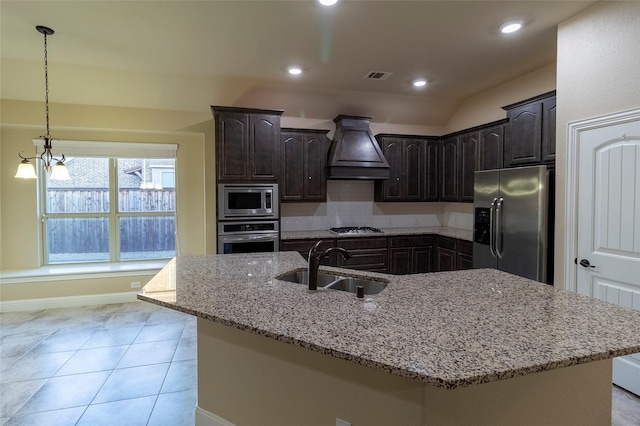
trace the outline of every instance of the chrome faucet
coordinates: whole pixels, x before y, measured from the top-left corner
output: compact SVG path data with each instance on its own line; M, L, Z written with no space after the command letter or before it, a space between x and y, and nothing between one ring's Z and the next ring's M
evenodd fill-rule
M350 259L351 255L348 251L340 247L331 247L319 254L317 252L322 240L320 240L309 250L308 257L308 286L309 290L317 290L317 277L320 261L325 257L333 252L340 252L344 259Z

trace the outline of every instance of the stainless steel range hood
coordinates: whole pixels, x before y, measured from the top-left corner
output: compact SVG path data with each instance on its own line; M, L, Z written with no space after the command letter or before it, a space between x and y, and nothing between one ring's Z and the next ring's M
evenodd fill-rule
M327 179L366 179L370 180L389 179L389 165L382 152L369 127L370 117L339 115L333 120L336 124L336 130L329 151L327 170Z

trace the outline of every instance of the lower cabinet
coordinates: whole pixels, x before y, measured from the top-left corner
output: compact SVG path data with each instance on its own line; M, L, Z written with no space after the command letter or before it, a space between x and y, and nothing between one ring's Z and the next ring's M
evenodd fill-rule
M363 238L341 239L337 239L337 246L345 249L349 251L351 255L351 259L345 259L339 254L337 254L337 266L339 267L369 271L387 273L388 271L388 261L387 238Z
M363 237L332 239L323 239L320 248L319 253L331 247L341 247L349 251L351 255L350 259L343 259L339 253L333 253L321 260L321 265L376 272L395 274L399 275L468 269L473 267L471 242L443 236L425 235L413 236ZM319 239L297 239L281 241L280 246L280 251L298 251L306 260L309 251Z
M452 271L457 269L456 239L442 236L438 236L436 239L437 242L436 247L436 271Z
M425 273L434 271L434 236L416 236L414 237L389 237L389 273L401 275L406 274Z
M473 250L473 246L472 242L461 240L456 240L456 250L457 256L456 269L458 270L473 269L473 256L472 258Z

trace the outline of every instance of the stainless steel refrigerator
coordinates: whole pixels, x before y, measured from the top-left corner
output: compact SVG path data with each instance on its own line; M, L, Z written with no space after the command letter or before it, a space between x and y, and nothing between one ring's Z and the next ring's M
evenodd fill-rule
M475 172L474 191L474 225L473 264L474 268L494 268L542 282L552 283L553 194L553 178L546 166L525 167Z

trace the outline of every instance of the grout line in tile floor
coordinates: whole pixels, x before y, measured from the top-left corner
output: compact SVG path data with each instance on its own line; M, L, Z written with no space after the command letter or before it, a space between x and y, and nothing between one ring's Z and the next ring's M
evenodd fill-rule
M118 425L171 426L194 425L197 400L196 321L194 317L144 302L5 313L0 314L0 426L27 425L72 425L113 426ZM640 425L640 398L613 385L612 396L612 426Z
M193 425L197 398L196 347L196 322L194 317L143 302L0 314L0 386L0 425L177 425Z

